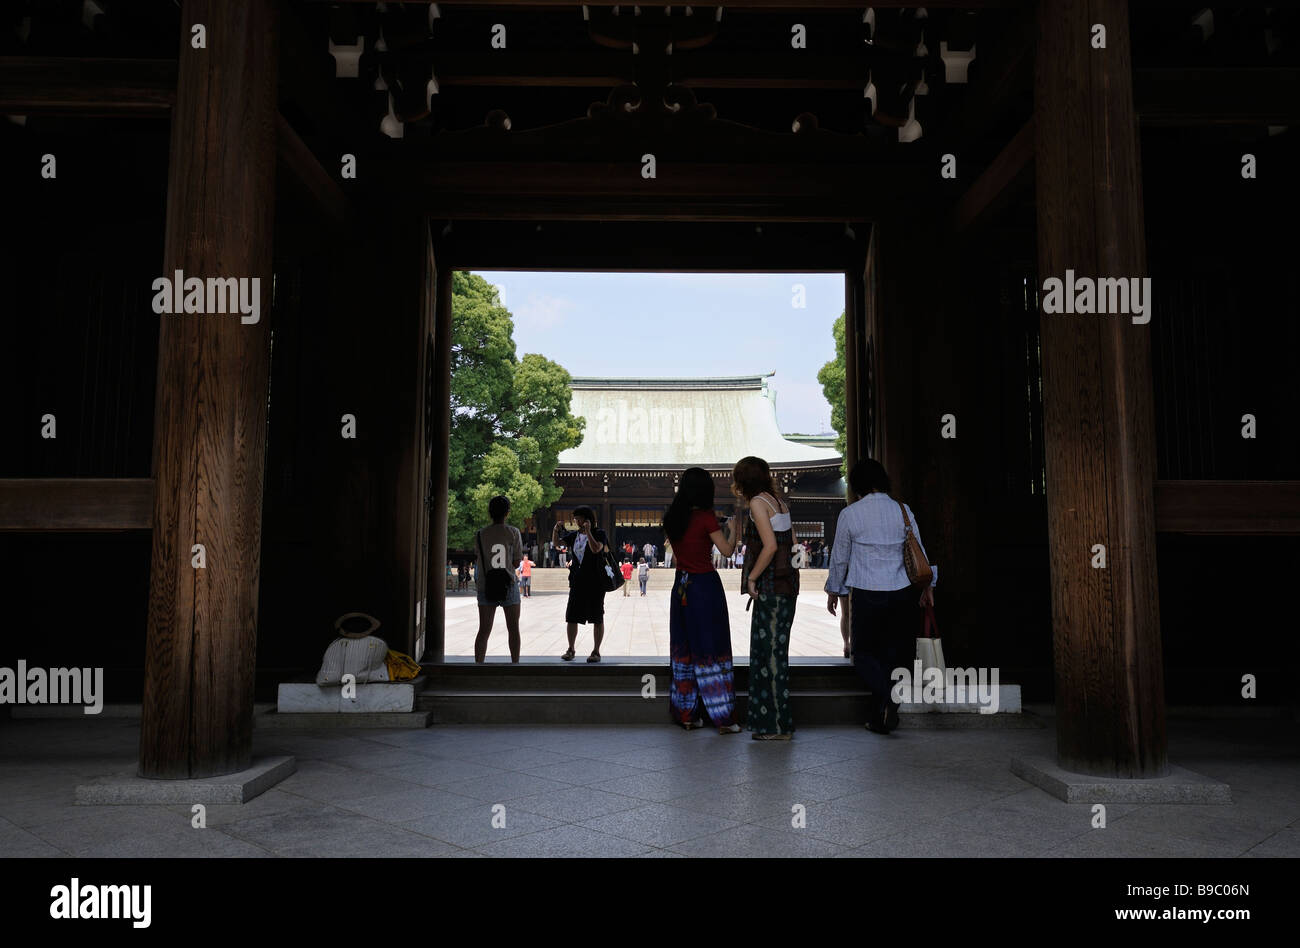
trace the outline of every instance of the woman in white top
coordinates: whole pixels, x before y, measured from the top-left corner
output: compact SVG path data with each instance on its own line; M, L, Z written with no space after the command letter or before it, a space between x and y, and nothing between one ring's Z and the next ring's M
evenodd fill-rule
M733 471L733 494L749 508L743 536L748 550L742 564L742 589L752 597L748 727L756 740L789 740L794 730L789 697L789 641L799 586L798 570L792 566L791 556L794 539L789 508L776 495L769 466L763 459L751 456L738 461Z
M937 567L931 585L919 591L910 584L903 561L904 515L919 543L922 539L910 508L889 496L890 480L880 463L869 459L858 462L849 474L850 488L861 498L840 512L825 589L830 613L835 616L840 597L851 596L851 630L853 661L873 697L874 709L867 728L885 734L898 725L898 704L891 699L893 669L911 666L920 623L919 606L934 604L932 587L937 581Z

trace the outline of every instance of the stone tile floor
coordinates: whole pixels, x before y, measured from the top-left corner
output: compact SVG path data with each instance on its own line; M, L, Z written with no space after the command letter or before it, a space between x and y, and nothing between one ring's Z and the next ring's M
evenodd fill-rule
M319 730L255 732L256 755L295 754L299 772L244 806L207 806L207 828L194 829L189 806L75 806L73 788L91 776L134 770L139 721L107 719L0 721L0 856L508 856L934 856L1300 856L1300 762L1293 721L1248 719L1171 721L1171 760L1232 785L1232 806L1110 805L1105 829L1093 829L1091 806L1064 804L1008 772L1015 754L1052 751L1053 730L903 730L885 738L854 727L807 727L790 744L753 742L746 736L648 726L443 726L422 730ZM795 806L803 807L805 826L793 827Z

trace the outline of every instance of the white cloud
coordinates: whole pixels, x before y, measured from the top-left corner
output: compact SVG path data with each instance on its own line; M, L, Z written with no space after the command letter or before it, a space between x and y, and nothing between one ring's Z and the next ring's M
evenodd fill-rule
M772 387L776 394L776 404L779 427L782 432L814 434L830 431L830 407L826 400L820 384L816 382L803 382L786 379L781 381L778 376L772 380Z
M567 314L575 309L575 304L569 299L538 292L530 293L527 301L512 311L517 323L525 324L532 329L551 329L563 323Z

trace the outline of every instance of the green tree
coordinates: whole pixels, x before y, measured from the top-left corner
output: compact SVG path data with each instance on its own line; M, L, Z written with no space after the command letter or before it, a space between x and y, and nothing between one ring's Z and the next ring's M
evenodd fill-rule
M819 370L817 378L823 389L824 394L831 407L831 425L837 435L836 448L843 458L841 468L843 476L847 476L846 407L845 315L843 311L833 324L833 334L836 356Z
M581 443L584 419L571 415L571 376L562 366L537 354L516 355L511 314L501 303L497 288L475 273L453 273L453 311L448 533L449 548L469 548L475 530L489 521L487 506L492 496L505 495L512 501L509 522L519 527L534 512L555 502L562 492L552 478L560 452Z

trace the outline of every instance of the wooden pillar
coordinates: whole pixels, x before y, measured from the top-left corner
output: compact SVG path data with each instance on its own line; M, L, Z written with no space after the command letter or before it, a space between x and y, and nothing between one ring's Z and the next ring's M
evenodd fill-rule
M186 277L260 279L260 319L245 325L240 315L160 315L153 463L155 491L139 773L148 778L197 778L239 771L250 765L272 294L272 235L276 149L276 15L273 0L227 3L214 0L185 0L182 9L177 95L172 119L163 275L172 280L179 269ZM206 48L192 49L190 26L205 26ZM192 566L195 545L202 545L206 568Z
M434 263L428 222L422 215L401 216L393 228L396 244L392 258L398 290L394 303L397 310L389 319L394 339L391 358L386 361L394 380L396 481L394 492L392 565L395 593L401 603L391 620L401 625L387 630L389 646L419 655L428 627L427 609L417 608L427 602L429 565L427 561L431 472L431 446L426 416L431 340L435 324Z
M435 287L436 300L432 341L432 365L430 379L431 428L430 432L431 458L431 492L429 504L429 604L424 651L420 661L438 663L445 659L445 579L447 560L449 463L453 286L449 252L444 245L435 250Z
M416 413L416 442L418 446L418 476L410 499L416 544L413 575L416 601L421 605L413 633L414 639L409 653L418 660L425 653L430 624L430 614L435 598L440 605L445 601L445 549L437 556L432 545L433 508L437 491L438 476L433 464L436 419L440 413L434 398L434 379L439 361L434 345L437 303L437 274L429 223L421 217L419 224L421 263L420 323L417 343L419 350Z
M862 441L859 424L859 412L865 393L860 385L858 353L863 344L861 302L862 267L858 266L845 274L845 429L846 433L845 468L846 475L860 458L868 456L869 446Z
M1135 325L1127 315L1041 315L1041 330L1048 513L1056 687L1058 761L1075 772L1133 778L1159 776L1167 771L1164 702L1154 539L1154 429L1148 325ZM1072 269L1080 277L1136 278L1147 273L1136 118L1133 106L1127 0L1055 0L1038 4L1035 123L1039 282ZM1091 47L1094 23L1106 27L1105 49ZM1105 546L1106 568L1093 568L1094 546Z

